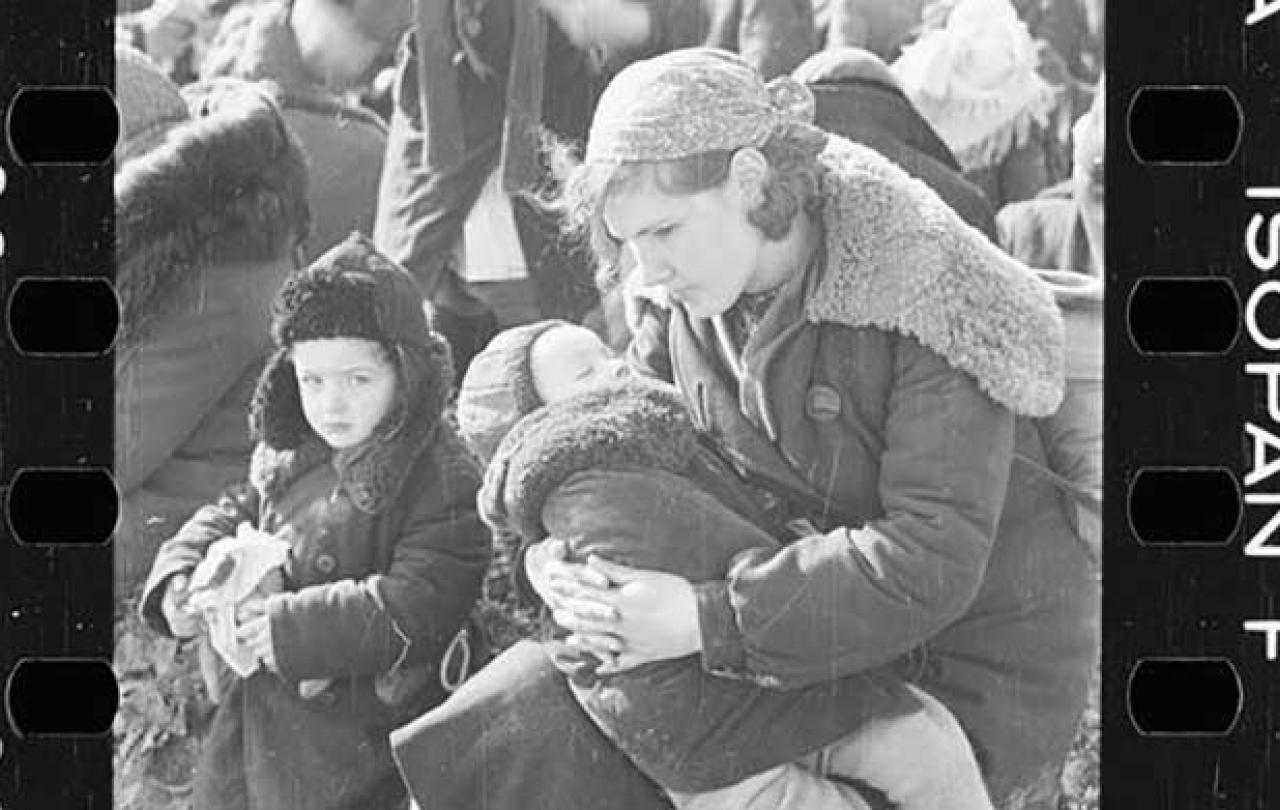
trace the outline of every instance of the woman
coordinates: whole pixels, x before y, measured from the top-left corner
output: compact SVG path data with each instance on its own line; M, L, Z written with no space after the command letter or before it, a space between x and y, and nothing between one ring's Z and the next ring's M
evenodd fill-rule
M566 203L606 264L627 250L647 286L660 288L672 304L667 347L673 374L702 428L727 446L745 475L807 535L778 549L745 552L722 581L698 582L595 560L586 567L565 563L557 540L534 547L524 563L531 582L577 645L613 659L615 670L696 653L711 672L788 690L896 661L903 675L943 701L968 732L997 806L1052 807L1058 771L1079 719L1097 646L1098 588L1088 558L1050 481L1036 474L1047 458L1032 420L1055 412L1063 393L1063 327L1049 288L971 229L925 187L873 152L808 126L808 95L787 81L766 87L757 72L728 52L694 48L638 63L620 73L600 100L583 162L566 185Z

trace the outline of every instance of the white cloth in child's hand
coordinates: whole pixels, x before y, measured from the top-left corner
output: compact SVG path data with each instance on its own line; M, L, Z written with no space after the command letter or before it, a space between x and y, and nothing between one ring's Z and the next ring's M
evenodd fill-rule
M213 543L192 576L190 586L190 604L204 615L213 647L239 677L247 677L258 668L260 659L254 650L240 643L237 637L237 607L247 599L260 598L260 586L272 587L267 576L284 564L290 547L287 542L255 529L246 523L239 526L236 537L224 538Z

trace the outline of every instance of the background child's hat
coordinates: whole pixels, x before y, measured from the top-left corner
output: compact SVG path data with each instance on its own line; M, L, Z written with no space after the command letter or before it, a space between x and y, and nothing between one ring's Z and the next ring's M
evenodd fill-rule
M530 350L537 338L552 328L571 325L564 321L551 319L539 321L507 329L495 336L485 349L473 358L459 388L457 404L457 418L461 436L468 446L483 462L488 463L503 438L517 421L543 404L536 392L529 363Z
M114 154L117 165L129 158L145 152L161 140L169 129L190 119L189 109L178 88L142 51L118 44L115 49L116 77L114 93L119 113L120 132Z

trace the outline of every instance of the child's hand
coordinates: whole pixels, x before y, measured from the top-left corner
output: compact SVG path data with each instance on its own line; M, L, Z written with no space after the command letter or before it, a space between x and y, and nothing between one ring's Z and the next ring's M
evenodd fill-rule
M237 632L238 642L253 653L269 671L278 674L278 666L275 658L271 635L270 619L265 613L241 625Z
M170 578L162 596L161 610L172 634L179 639L192 638L199 634L202 628L202 618L199 612L191 609L188 602L189 575L179 572Z

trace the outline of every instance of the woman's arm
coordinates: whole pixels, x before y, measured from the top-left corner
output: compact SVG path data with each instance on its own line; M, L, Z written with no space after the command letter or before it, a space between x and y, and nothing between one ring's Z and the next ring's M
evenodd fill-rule
M895 339L894 377L885 420L878 486L883 515L861 528L845 527L799 540L775 553L747 552L734 564L726 581L697 586L705 665L710 669L737 672L777 686L794 687L884 664L925 641L965 613L981 586L1006 492L1014 440L1014 415L982 393L974 379L951 368L941 357L907 338Z
M748 551L737 558L726 580L693 586L679 577L594 561L591 566L619 586L603 591L593 588L572 564L548 564L547 585L565 605L556 620L579 636L577 642L589 647L622 646L621 667L694 651L688 645L696 638L708 669L790 689L886 663L931 637L965 612L980 588L1005 493L1013 449L1014 415L981 392L972 378L951 368L942 358L909 339L898 339L878 483L884 515L862 528L845 527L799 540L779 550ZM575 607L585 603L602 606L618 616L609 620ZM533 580L545 573L530 571Z

